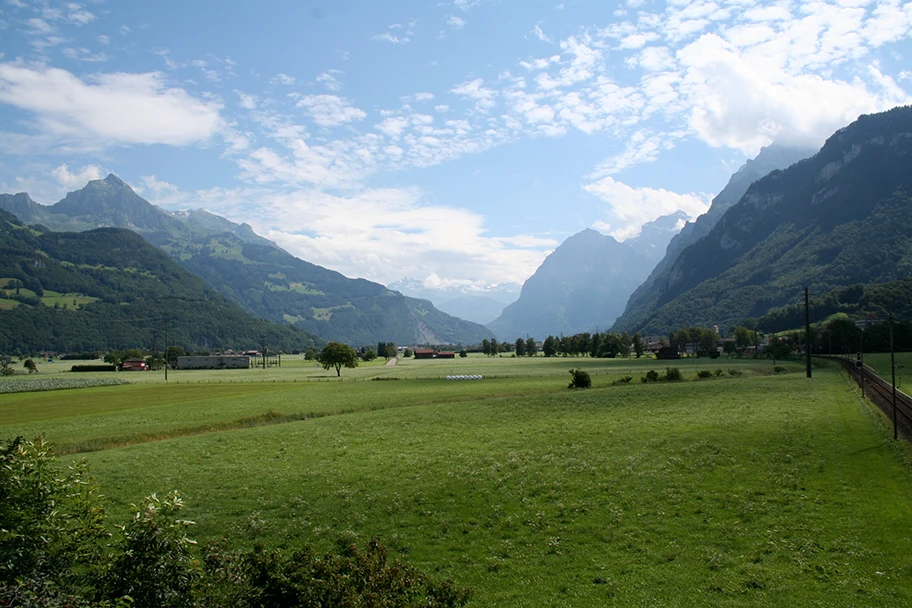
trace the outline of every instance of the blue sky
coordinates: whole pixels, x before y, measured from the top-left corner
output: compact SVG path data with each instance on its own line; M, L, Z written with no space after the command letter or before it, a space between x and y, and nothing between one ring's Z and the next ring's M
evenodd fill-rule
M0 0L0 192L27 192L46 205L112 171L149 200L168 209L203 208L256 229L300 257L347 274L388 283L408 276L433 285L484 285L524 281L563 239L589 226L622 239L635 235L643 223L677 210L699 215L737 167L769 142L819 146L829 134L862 114L910 103L912 2L756 2L749 0L679 2L567 0L307 1L59 1Z

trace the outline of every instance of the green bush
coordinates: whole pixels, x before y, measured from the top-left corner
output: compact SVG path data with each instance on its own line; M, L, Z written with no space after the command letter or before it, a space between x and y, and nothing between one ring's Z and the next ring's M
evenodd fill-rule
M614 385L619 385L628 384L631 382L632 378L631 376L626 376L624 377L616 380L611 384Z
M666 372L663 378L668 381L673 381L675 382L684 380L679 368L674 367L672 368L666 368Z
M582 388L591 388L591 378L587 371L576 369L572 369L568 371L571 375L571 381L568 386L569 389Z
M728 372L729 375L734 377L743 375L743 373L741 370L733 369L729 369Z
M775 366L774 369L774 373L778 374L782 374L787 372L786 368L781 366Z
M709 370L701 370L696 373L698 379L703 379L710 378L713 376L713 372Z
M83 365L72 365L70 372L116 372L118 368L114 365L92 364L87 364Z
M659 381L660 378L658 373L653 370L649 370L646 375L641 378L641 383L655 382Z
M716 377L720 377L724 375L724 373L722 369L716 369L715 371L714 369L713 375Z
M238 608L348 606L370 608L456 608L466 605L471 593L448 580L438 584L420 572L398 562L388 564L386 548L375 539L362 551L348 539L340 543L337 551L318 558L308 546L287 555L255 546L252 550L226 553L213 548L202 554L186 533L192 522L179 518L182 504L176 492L161 500L153 495L134 508L133 516L125 526L111 526L105 519L96 485L88 477L84 462L61 472L53 451L42 439L26 441L20 437L0 444L0 605L34 608L153 608L231 606ZM108 529L117 530L111 539Z

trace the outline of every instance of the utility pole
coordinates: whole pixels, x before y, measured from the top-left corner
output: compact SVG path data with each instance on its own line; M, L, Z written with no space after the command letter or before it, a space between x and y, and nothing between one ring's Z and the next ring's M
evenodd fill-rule
M267 366L266 360L267 354L266 339L264 335L262 338L263 345L262 343L263 365L263 369L265 370Z
M889 315L890 329L890 352L891 372L892 394L892 413L894 429L894 440L898 439L897 422L896 391L895 364L894 333L894 326L892 314Z
M863 341L864 331L864 327L862 327L860 333L860 349L859 353L860 367L861 391L862 396L863 400L865 396L865 388L864 383L865 379L864 360L864 350Z
M805 322L806 340L805 344L806 358L806 377L810 379L812 377L811 362L810 339L809 300L808 288L806 286L804 291L805 307Z
M164 317L165 325L165 341L164 345L165 353L164 376L166 384L168 380L168 369L169 365L168 356L168 344L170 319L168 314L166 313Z

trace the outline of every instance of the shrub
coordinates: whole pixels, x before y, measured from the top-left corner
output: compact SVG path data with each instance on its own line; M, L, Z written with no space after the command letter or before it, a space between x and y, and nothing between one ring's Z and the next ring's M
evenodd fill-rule
M696 373L698 379L703 379L710 378L713 376L713 372L709 370L701 370Z
M774 369L774 373L778 374L782 374L787 372L786 368L781 366L775 366Z
M646 383L651 382L655 382L659 381L659 374L653 370L649 370L646 375L641 378L641 382Z
M714 370L713 374L715 377L719 377L723 376L724 373L722 369L718 369Z
M591 388L591 378L587 371L576 369L572 369L568 371L571 375L571 381L568 386L569 389L580 388Z
M631 376L626 376L624 377L616 380L611 384L614 385L619 385L628 384L631 382L632 378Z
M668 381L679 381L683 380L683 378L679 368L674 367L670 368L666 368L664 379Z
M460 608L468 602L471 592L447 580L438 584L419 571L398 562L388 564L386 547L373 539L363 551L348 540L339 543L337 551L318 558L307 545L290 555L258 546L251 550L227 553L209 549L201 562L194 542L187 537L186 530L193 523L179 518L182 503L176 492L161 500L153 495L144 500L124 527L106 523L96 485L88 478L84 462L61 472L52 449L41 439L29 442L20 437L0 444L0 605L36 608L160 608L210 606L234 606L238 608L260 606L316 608L320 606ZM109 543L107 529L119 530Z
M740 370L733 369L729 369L728 372L729 375L734 377L735 376L742 376L743 372Z
M72 365L70 372L116 372L117 370L116 365L90 364L84 365Z

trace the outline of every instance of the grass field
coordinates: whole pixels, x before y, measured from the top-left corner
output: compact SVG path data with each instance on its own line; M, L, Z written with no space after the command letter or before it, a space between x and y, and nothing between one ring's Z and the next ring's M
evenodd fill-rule
M0 435L46 431L50 439L76 448L128 444L87 454L91 469L101 482L111 512L125 518L128 504L152 492L181 491L201 543L226 537L230 544L292 546L301 541L325 547L342 534L381 538L397 556L437 577L449 576L476 589L473 606L902 606L912 601L912 477L903 447L888 440L878 414L864 404L836 367L818 368L809 382L797 363L786 366L794 373L771 375L772 363L748 360L674 361L689 378L699 369L737 369L744 375L678 383L642 384L637 380L648 369L664 370L656 361L468 359L454 372L434 361L354 370L366 381L208 384L208 372L199 372L201 383L136 385L0 396ZM595 389L568 392L568 368L591 366ZM461 382L436 379L448 373L481 373L494 379ZM370 374L393 374L401 381L369 382ZM284 367L284 374L310 373L305 365ZM631 385L609 386L623 375L635 376ZM271 413L271 424L255 426Z

